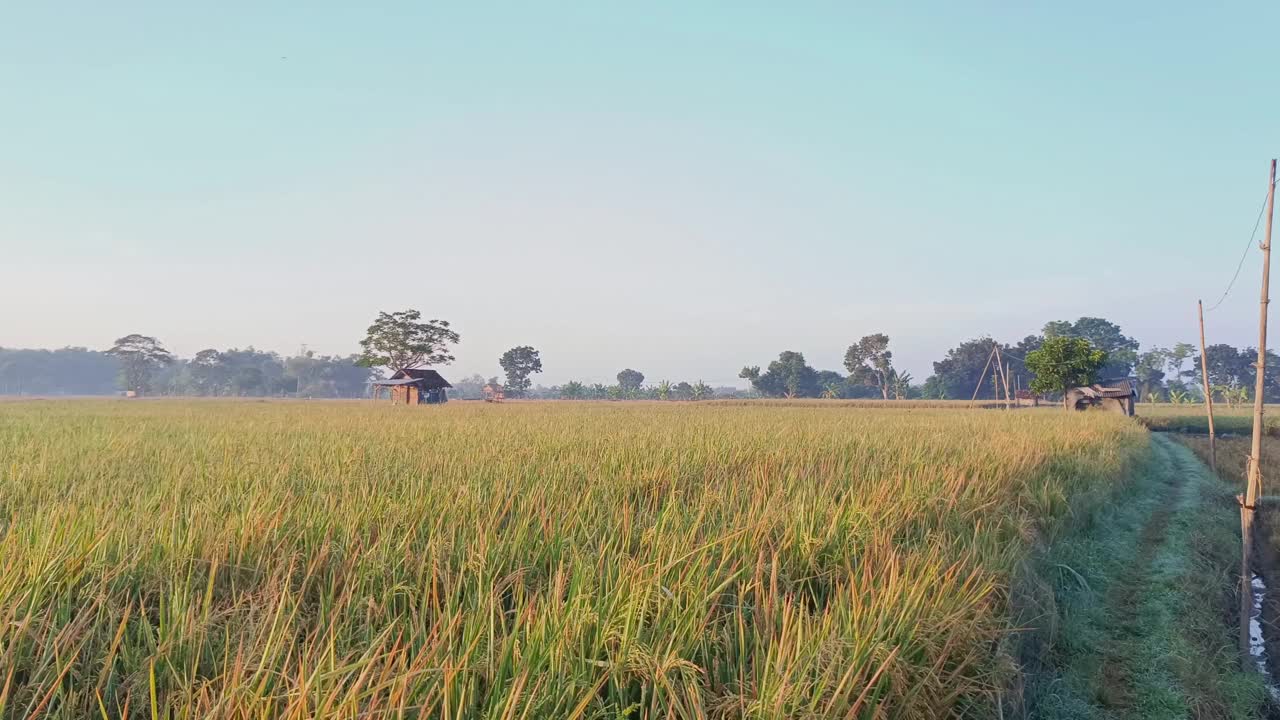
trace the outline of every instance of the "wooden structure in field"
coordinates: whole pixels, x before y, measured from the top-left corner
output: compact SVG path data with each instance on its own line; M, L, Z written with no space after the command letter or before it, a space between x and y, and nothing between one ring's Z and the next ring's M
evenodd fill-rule
M1137 397L1136 381L1129 378L1102 381L1092 385L1073 388L1067 391L1065 401L1068 409L1083 410L1097 408L1130 416L1134 416Z
M1016 391L1015 395L1016 405L1020 407L1027 406L1034 407L1038 407L1040 403L1040 396L1028 390L1023 389Z
M416 405L421 404L437 404L447 402L447 389L453 386L435 370L413 368L398 371L389 378L370 382L375 401L380 397L382 388L388 388L390 398L394 404Z
M504 400L504 391L502 385L496 382L492 382L484 385L482 389L483 397L486 402L500 402Z

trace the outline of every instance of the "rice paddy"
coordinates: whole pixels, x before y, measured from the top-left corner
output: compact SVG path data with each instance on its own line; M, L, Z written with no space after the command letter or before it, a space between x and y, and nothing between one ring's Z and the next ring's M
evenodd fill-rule
M337 402L68 401L0 403L0 717L87 718L853 718L994 717L1020 682L1017 591L1040 548L1128 481L1134 464L1149 454L1148 433L1125 418L1096 413L668 403L455 403L431 409Z

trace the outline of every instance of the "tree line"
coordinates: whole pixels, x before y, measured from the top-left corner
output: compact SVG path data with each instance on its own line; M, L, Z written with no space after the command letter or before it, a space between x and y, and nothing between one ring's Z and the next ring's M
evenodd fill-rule
M0 394L59 395L103 395L129 389L142 394L229 397L297 396L323 398L356 398L365 395L371 370L356 365L357 356L327 356L304 350L290 357L251 348L219 350L206 348L187 360L170 354L158 340L149 336L133 335L120 338L110 350L100 351L80 347L46 350L0 348Z
M1046 322L1039 333L1027 335L1015 342L1000 342L986 335L961 342L933 364L933 374L920 383L894 366L889 337L882 333L870 334L851 344L845 354L844 372L812 368L799 351L784 351L764 369L750 365L740 372L758 394L770 397L919 399L996 399L1003 396L1002 382L989 361L997 346L1012 385L1030 391L1036 383L1036 373L1028 365L1028 358L1044 348L1047 341L1062 338L1085 340L1089 349L1102 352L1100 367L1090 374L1100 379L1136 377L1141 400L1152 402L1190 402L1203 400L1200 379L1201 358L1194 345L1183 343L1140 351L1140 342L1124 333L1119 325L1103 318L1083 317L1075 321ZM1249 402L1254 385L1256 348L1239 349L1223 343L1205 348L1210 384L1214 397L1230 403ZM1280 403L1280 361L1268 362L1264 400Z
M1202 359L1189 342L1140 351L1138 340L1124 334L1120 326L1103 318L1083 317L1075 321L1051 321L1038 332L1008 344L984 335L959 343L933 364L933 373L921 383L895 366L888 334L871 332L847 346L842 370L816 370L799 351L785 350L766 366L745 366L738 375L750 383L750 393L684 380L646 384L645 374L630 367L618 372L613 384L571 381L552 387L535 386L532 377L544 371L540 352L530 344L513 347L497 359L505 379L475 375L453 383L455 397L481 397L484 384L501 388L512 397L613 400L698 400L746 394L767 397L916 399L995 399L1003 396L1002 384L1041 391L1083 378L1136 377L1142 401L1190 402L1203 400L1199 380ZM379 314L360 343L361 353L332 357L305 350L289 357L252 348L204 349L188 359L174 357L157 338L139 334L126 335L105 351L73 346L57 350L0 349L0 394L107 394L122 390L145 394L239 397L268 396L351 398L367 396L369 381L383 372L451 364L455 358L450 350L462 340L446 320L423 320L418 310ZM1250 401L1255 380L1256 349L1217 344L1208 347L1204 358L1214 398L1232 404ZM1269 352L1264 400L1280 403L1280 358ZM1001 377L991 363L996 347L1005 373ZM1071 364L1076 374L1059 372Z

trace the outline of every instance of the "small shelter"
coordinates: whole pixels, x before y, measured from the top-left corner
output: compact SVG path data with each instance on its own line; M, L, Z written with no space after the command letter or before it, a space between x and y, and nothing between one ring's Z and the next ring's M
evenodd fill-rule
M1040 395L1031 392L1030 390L1023 389L1015 391L1016 406L1022 407L1024 406L1039 407L1041 398Z
M1131 378L1124 378L1102 381L1089 386L1076 387L1067 391L1065 401L1068 408L1078 410L1085 410L1095 407L1129 416L1134 415L1137 392L1136 381Z
M500 402L504 400L504 390L501 384L495 382L491 382L484 385L482 389L483 397L486 402Z
M429 369L410 368L398 371L387 379L372 381L373 398L377 400L383 387L389 388L391 401L396 404L405 404L410 405L443 403L447 401L447 389L453 386L437 372Z

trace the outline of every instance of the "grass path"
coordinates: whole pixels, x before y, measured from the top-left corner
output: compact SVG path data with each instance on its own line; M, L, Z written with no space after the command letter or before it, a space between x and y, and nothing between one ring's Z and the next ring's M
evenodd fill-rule
M1032 716L1045 719L1080 718L1092 720L1259 717L1266 693L1256 675L1239 672L1232 629L1233 581L1231 570L1239 544L1232 489L1210 473L1190 450L1171 439L1154 434L1152 460L1132 489L1099 514L1081 536L1053 550L1050 562L1079 571L1080 577L1056 588L1062 623L1055 639L1051 662L1059 671L1033 689Z
M1175 514L1186 506L1186 482L1184 472L1161 473L1150 480L1154 490L1163 487L1164 501L1157 503L1145 520L1139 533L1129 571L1117 578L1106 594L1104 606L1106 617L1106 641L1103 646L1102 674L1099 680L1101 705L1113 713L1123 716L1134 710L1141 693L1139 674L1143 669L1133 667L1129 659L1142 654L1143 648L1152 645L1149 635L1153 629L1145 612L1148 599L1158 594L1160 582L1156 562L1170 542L1169 525ZM1167 452L1168 448L1157 445L1156 452ZM1159 664L1160 658L1150 658Z

